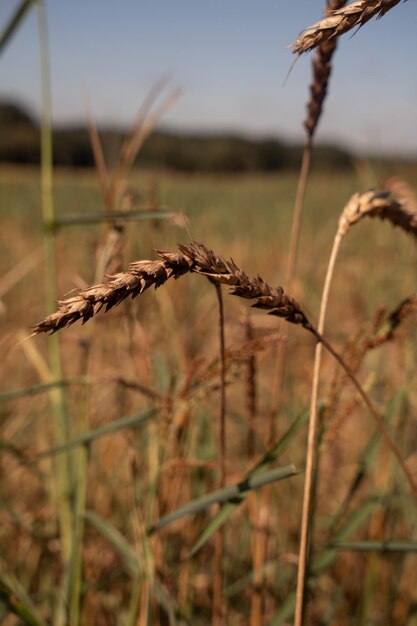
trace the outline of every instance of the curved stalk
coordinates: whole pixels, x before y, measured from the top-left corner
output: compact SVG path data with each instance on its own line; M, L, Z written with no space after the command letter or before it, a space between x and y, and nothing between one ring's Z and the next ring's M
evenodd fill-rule
M318 395L323 343L318 341L315 352L310 410L304 489L302 517L301 526L298 570L297 587L296 623L301 624L302 612L301 608L304 603L304 592L306 584L307 572L309 557L309 538L311 526L313 489L317 458L317 442L319 421L318 408ZM328 265L321 302L318 326L318 334L323 335L329 294L336 260L342 237L338 230L335 238Z
M316 453L315 442L317 435L317 426L318 422L317 413L314 421L310 418L306 475L301 530L298 575L297 579L296 602L294 626L302 626L304 614L307 566L310 538L310 530L311 500ZM342 368L358 392L382 433L389 448L396 458L417 500L417 485L390 433L386 426L382 417L357 379L354 373L344 360L334 349L327 339L312 326L305 326L317 339L316 355L320 344L329 352ZM316 359L314 373L318 380L318 360ZM313 390L312 398L317 406L317 391ZM333 267L337 254L337 248L334 253ZM330 286L331 278L330 273L327 290ZM339 240L337 247L341 244Z

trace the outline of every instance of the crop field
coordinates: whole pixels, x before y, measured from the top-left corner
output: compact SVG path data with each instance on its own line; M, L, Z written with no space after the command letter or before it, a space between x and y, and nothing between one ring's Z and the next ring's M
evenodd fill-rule
M53 126L46 13L44 0L20 0L0 32L0 55L32 10L37 13L41 103L39 121L12 104L0 104L0 128L7 128L7 140L0 150L0 353L0 624L4 626L416 626L417 622L417 423L416 419L417 311L417 164L415 159L360 158L336 146L316 146L315 135L326 97L338 38L399 7L401 0L326 0L323 19L302 30L290 49L299 57L310 51L313 59L302 146L221 136L176 139L170 132L155 137L161 119L178 99L179 89L167 93L168 78L161 78L150 88L129 130L100 129L88 102L86 126L74 131ZM142 149L151 135L155 142L147 157ZM387 126L396 124L387 104Z
M287 623L293 612L299 532L307 426L315 341L303 328L282 323L223 290L225 345L225 486L242 484L240 497L218 501L221 368L216 290L203 275L185 276L123 303L82 326L79 322L58 333L62 362L61 379L55 382L48 361L47 338L40 336L22 341L47 314L38 171L7 167L0 171L1 216L2 392L0 396L2 460L1 505L1 570L7 609L18 590L29 614L27 623L60 622L58 590L67 576L68 598L79 589L73 608L82 624L211 624L217 533L222 532L222 603L230 624L248 623L259 602L266 624ZM373 420L337 364L325 354L320 391L320 459L315 495L310 612L314 623L362 624L382 613L393 624L412 623L415 584L414 504L410 489ZM96 282L104 247L111 246L107 273L115 274L136 260L157 258L153 248L176 252L176 244L197 240L254 276L259 273L272 287L284 283L296 175L212 176L143 172L131 173L124 195L127 208L146 207L175 213L165 219L123 220L111 229L99 224L63 224L55 230L58 298ZM335 271L325 335L352 367L382 413L413 475L417 472L415 408L416 351L413 308L404 312L390 336L386 331L390 313L415 290L416 252L413 237L385 221L363 220L345 237ZM362 175L313 172L310 179L293 294L312 322L316 323L326 266L339 216L352 193L383 178L386 172L361 165ZM57 217L92 216L103 210L96 172L55 172L54 200ZM271 423L278 345L285 343L287 350L281 400ZM62 557L66 506L75 519L71 558L66 567ZM62 433L54 413L57 389L65 398L66 426ZM254 477L271 481L269 487L243 487L255 467ZM185 506L178 518L149 533L159 520ZM225 514L220 532L211 527L220 509ZM398 166L396 173L412 179L413 166ZM2 624L17 624L15 613L3 613ZM388 548L363 553L373 542ZM196 512L186 507L200 498L204 500ZM68 483L61 485L64 460Z

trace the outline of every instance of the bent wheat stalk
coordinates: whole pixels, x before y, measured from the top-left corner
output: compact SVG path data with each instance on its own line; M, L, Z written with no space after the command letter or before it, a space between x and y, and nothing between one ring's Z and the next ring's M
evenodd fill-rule
M259 276L251 278L231 260L226 261L216 256L201 243L194 242L179 246L181 254L159 251L160 261L139 261L131 264L127 272L119 273L112 277L109 282L84 289L75 296L60 302L58 311L35 326L33 333L54 332L81 319L84 323L104 307L108 310L129 296L135 297L153 285L157 288L173 277L178 278L187 273L194 272L210 278L212 282L229 286L231 294L254 301L252 306L263 309L294 324L300 325L314 335L319 345L323 345L341 366L355 387L377 424L417 499L417 485L380 414L362 387L351 369L323 336L309 321L298 302L284 292L281 287L273 288ZM305 577L309 539L309 521L312 489L311 484L316 456L314 447L317 420L315 416L309 428L308 451L307 459L305 497L303 504L300 551L300 558L296 604L296 626L302 625L305 591ZM365 196L354 196L343 213L339 230L343 231L363 215L376 215L401 224L395 211L400 209L380 195L372 194L367 203L361 202ZM412 220L409 215L406 222L411 229ZM317 391L313 398L315 407Z
M360 27L374 17L379 19L402 0L358 0L342 8L333 12L331 16L327 17L307 28L304 31L291 46L293 53L300 55L311 50L324 42L333 40L345 33L356 27Z
M266 311L271 315L281 317L291 323L300 325L314 335L341 365L359 393L384 434L390 448L397 459L417 499L417 487L400 453L385 426L382 418L361 386L350 368L327 341L309 321L298 302L286 293L281 287L273 288L259 275L251 278L230 259L226 261L218 257L201 243L192 242L184 245L179 244L180 253L157 251L160 261L138 261L131 264L127 272L121 272L111 277L109 283L104 283L81 290L77 295L58 303L58 311L46 318L34 327L32 336L41 333L52 333L81 319L84 323L103 308L107 311L129 296L135 297L153 285L156 289L172 277L177 278L185 274L193 272L210 278L212 282L227 285L232 295L254 301L252 306Z
M393 225L401 227L404 231L417 238L417 209L410 203L406 205L396 201L386 192L379 193L371 191L363 194L355 193L344 208L340 217L338 229L335 238L328 265L321 301L319 319L317 328L318 334L322 337L324 330L325 319L328 303L331 284L337 257L341 242L351 226L357 223L364 217L377 217L381 219L390 221ZM309 556L309 537L311 529L312 504L314 477L317 461L318 407L318 394L323 345L331 352L323 340L317 343L315 353L311 399L306 463L300 545L295 618L294 626L298 626L302 624ZM379 425L384 432L385 427L382 422L378 420ZM356 385L351 377L352 382Z

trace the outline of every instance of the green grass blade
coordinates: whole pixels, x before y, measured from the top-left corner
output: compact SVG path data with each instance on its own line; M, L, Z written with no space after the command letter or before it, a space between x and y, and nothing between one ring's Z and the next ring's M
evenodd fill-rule
M135 577L137 583L139 583L141 576L146 576L146 572L142 570L140 565L139 556L135 550L118 530L94 512L90 510L85 513L86 520L97 529L103 537L106 538L121 557L127 570ZM175 607L166 589L158 581L154 581L152 588L153 593L160 603L165 609L168 615L170 625L175 626L176 622L175 615Z
M45 0L37 0L36 5L38 28L38 40L40 67L41 108L40 125L40 175L41 209L43 229L43 243L45 259L46 305L48 313L52 313L55 309L57 297L56 235L46 227L53 221L55 213L53 193L53 150L52 127L52 104L47 20ZM63 454L56 458L54 476L55 490L57 501L55 505L59 521L59 532L61 544L61 553L62 575L54 609L54 626L65 626L68 619L67 611L68 603L68 587L74 543L72 502L73 488L72 463L69 455ZM62 386L50 390L50 407L55 429L56 445L64 445L69 439L69 423L68 407ZM53 381L59 381L63 379L62 359L60 341L58 337L49 336L48 341L49 365Z
M133 578L132 590L129 601L129 606L126 619L123 623L123 626L136 626L138 621L137 617L141 595L141 588L142 578L140 574L136 574Z
M0 403L6 402L47 392L56 387L62 387L77 384L88 384L87 378L82 377L78 377L74 378L70 378L56 381L49 383L36 385L31 387L16 389L8 392L0 393Z
M126 568L135 578L138 584L141 576L146 576L146 572L141 569L138 553L135 550L117 529L93 511L87 510L85 514L86 519L109 542L121 557ZM161 605L167 613L170 626L175 626L177 622L175 616L177 607L164 586L159 581L155 580L152 585L152 592Z
M232 486L217 490L196 499L179 508L157 521L153 526L148 529L148 533L150 534L173 522L178 520L186 516L204 511L214 504L222 503L239 498L241 494L263 486L267 484L293 476L299 473L293 464L282 468L277 468L268 472L264 473L260 476L250 476L244 480Z
M376 504L381 500L378 498L372 498L366 502L354 512L348 521L339 531L335 539L336 542L341 542L362 526L372 513ZM337 557L337 550L334 548L328 548L317 555L313 562L312 571L309 577L309 583L332 565ZM279 626L292 619L295 607L295 591L287 597L287 598L275 616L269 626Z
M342 542L364 524L374 510L376 505L381 501L381 497L377 496L374 496L361 505L358 509L355 510L348 521L337 533L333 541L336 543ZM312 576L317 576L333 564L336 558L338 552L333 548L327 548L314 559L312 571Z
M417 543L408 541L357 541L355 542L348 542L332 543L329 547L338 551L339 552L343 551L348 552L376 552L384 554L385 553L412 553L417 552Z
M278 458L279 454L286 448L300 428L307 420L309 415L309 410L305 410L296 418L289 428L273 448L271 448L249 473L248 476L253 476L262 471Z
M191 550L188 555L190 557L194 556L202 547L227 520L236 508L243 502L246 497L246 494L240 494L233 502L229 502L223 505L216 515L213 518L206 527Z
M138 555L135 550L117 529L93 511L87 510L85 513L86 520L107 540L120 555L126 567L130 573L136 576L141 574L141 569L139 564Z
M62 453L81 445L85 445L99 438L104 437L127 428L136 428L159 413L158 409L149 409L137 414L112 421L105 425L89 432L80 435L68 441L64 444L49 449L41 453L35 457L35 461L43 458Z
M227 586L224 590L223 594L226 599L230 599L239 594L243 592L250 587L253 583L255 578L253 569L246 574L246 575ZM275 571L277 567L277 561L266 561L259 570L264 574L271 573Z
M167 614L169 626L176 626L178 622L177 623L176 615L177 607L165 586L158 581L155 581L152 590L153 594L160 604L165 610Z
M3 31L0 36L0 54L3 52L6 46L10 39L15 33L19 27L23 20L26 14L31 7L35 0L23 0L18 7L5 27Z
M366 477L370 468L373 463L379 447L382 437L381 431L377 428L369 443L362 454L357 466L357 471L351 482L348 492L340 507L338 512L333 521L331 534L337 532L337 528L344 516L355 494ZM391 399L384 417L384 422L387 424L391 422L396 414L400 409L407 395L406 389L399 389Z
M6 577L0 573L0 601L4 603L8 611L18 616L23 623L29 626L46 626L46 622L39 615L24 591L20 587L20 586L16 581L16 584L11 581L10 577Z
M246 479L254 476L266 469L278 456L290 442L300 428L307 420L309 412L306 410L292 423L290 427L274 447L270 449L251 471L247 474ZM240 494L233 502L229 502L224 505L213 518L204 530L191 550L189 556L195 555L217 530L220 526L226 522L228 518L246 498L247 492Z

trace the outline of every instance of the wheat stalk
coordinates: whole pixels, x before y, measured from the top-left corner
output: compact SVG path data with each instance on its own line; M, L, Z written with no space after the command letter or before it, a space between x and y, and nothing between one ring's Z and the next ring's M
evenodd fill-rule
M210 279L213 284L216 291L219 313L219 333L220 355L220 403L219 420L218 451L220 474L219 489L225 488L226 482L226 369L224 315L224 308L221 284ZM214 566L213 596L212 607L213 624L221 626L224 622L226 614L226 609L223 596L223 565L225 540L224 527L222 526L216 533L215 547Z
M374 17L380 18L387 12L399 3L402 0L358 0L342 8L335 11L329 16L307 28L304 31L291 46L293 53L300 55L326 42L334 40L343 34L355 27L360 27Z

